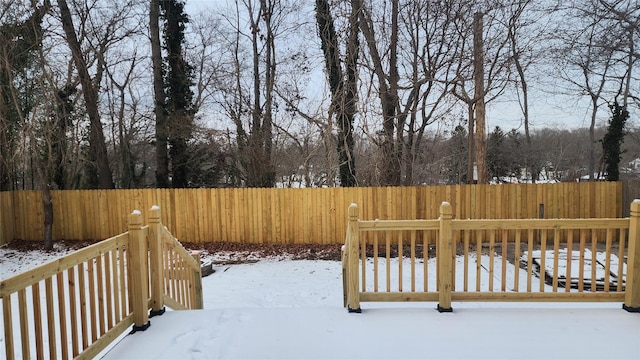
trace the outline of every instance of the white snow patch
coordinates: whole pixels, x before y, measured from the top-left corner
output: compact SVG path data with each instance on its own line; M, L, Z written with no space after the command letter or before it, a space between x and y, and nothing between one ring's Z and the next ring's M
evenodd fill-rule
M349 314L342 306L342 270L340 261L285 260L276 258L261 259L253 264L215 266L216 273L202 279L205 310L166 313L151 320L151 326L147 331L125 336L103 359L147 359L166 358L217 359L326 359L339 358L360 359L457 358L525 359L558 358L591 359L601 358L640 359L639 334L640 316L623 311L617 303L452 303L454 313L442 314L435 311L436 303L362 303L363 314ZM8 249L0 248L0 277L5 278L64 254L36 251L14 254ZM463 259L457 258L456 288L460 290ZM435 271L430 260L428 264L428 287L435 285ZM469 281L475 281L475 258L470 257ZM502 258L494 256L494 274L501 274ZM513 282L515 266L507 263L507 283ZM480 261L481 268L489 268L489 256L481 256ZM403 261L403 271L408 275L412 265ZM4 331L0 335L0 348L4 348ZM392 268L397 269L398 259L392 259ZM482 288L487 289L487 279L482 277ZM212 261L212 256L203 256L203 262ZM372 260L368 260L367 271L372 270ZM374 280L368 272L368 285ZM396 283L398 274L391 274ZM488 276L488 272L483 270L481 276ZM405 291L411 286L403 283ZM520 269L519 276L527 272Z

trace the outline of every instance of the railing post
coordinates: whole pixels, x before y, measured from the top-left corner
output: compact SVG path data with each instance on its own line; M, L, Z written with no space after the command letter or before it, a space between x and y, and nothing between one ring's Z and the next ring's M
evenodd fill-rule
M142 227L142 216L140 210L134 210L129 216L129 226L128 230L129 236L129 242L128 246L129 256L129 269L131 282L129 290L131 293L134 323L132 333L138 331L145 331L150 325L148 311L148 265L147 267L148 257L147 244Z
M452 214L452 206L447 202L443 202L440 207L440 221L438 245L438 257L437 261L439 288L439 302L437 308L438 312L452 312L451 302L452 280L452 273L453 239L451 226Z
M632 202L630 212L629 242L628 247L627 266L627 270L625 290L625 301L622 308L630 312L640 312L640 200L637 199Z
M343 296L343 307L347 307L348 303L347 302L347 295L348 291L347 286L347 267L348 269L347 263L348 259L347 258L347 244L345 243L346 244L341 247L341 256L342 274ZM349 232L349 228L347 225L347 233ZM347 238L348 240L348 235Z
M203 309L203 303L202 280L202 276L201 267L199 266L194 272L194 289L193 293L195 302L195 309ZM201 253L198 251L194 251L190 253L197 264L201 264Z
M152 308L150 312L150 317L161 315L165 312L163 296L164 296L164 288L163 269L162 236L161 211L157 205L153 205L150 210L149 217L149 233L148 235L149 243L151 287L151 304Z
M348 311L359 313L361 312L358 286L359 282L359 268L358 264L359 260L359 238L358 209L357 204L353 203L348 207L348 233L347 237L348 257L348 267L347 272L348 276L347 293Z

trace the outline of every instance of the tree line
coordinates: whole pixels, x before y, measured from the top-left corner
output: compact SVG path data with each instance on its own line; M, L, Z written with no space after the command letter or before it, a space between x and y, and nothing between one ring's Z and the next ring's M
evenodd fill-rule
M207 7L178 0L54 1L4 0L0 6L0 191L23 189L68 189L169 187L380 186L503 181L512 177L528 182L551 176L556 180L572 181L585 176L593 181L602 173L614 179L624 162L640 155L633 119L640 111L639 74L640 5L630 0L515 1L287 0L237 0ZM588 129L559 129L540 126L546 121L533 111L548 99L562 96L572 100L565 105L587 119ZM487 128L489 115L506 111L500 105L508 96L520 109L508 115L522 124L516 129Z

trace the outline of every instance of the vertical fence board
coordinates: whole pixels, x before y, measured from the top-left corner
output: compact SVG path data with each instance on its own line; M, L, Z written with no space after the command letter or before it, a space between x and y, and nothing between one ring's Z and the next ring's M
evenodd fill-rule
M0 211L0 245L7 243L11 241L16 237L15 230L15 213L13 197L14 199L14 193L10 192L0 192L0 208L3 211ZM54 231L59 229L54 229Z

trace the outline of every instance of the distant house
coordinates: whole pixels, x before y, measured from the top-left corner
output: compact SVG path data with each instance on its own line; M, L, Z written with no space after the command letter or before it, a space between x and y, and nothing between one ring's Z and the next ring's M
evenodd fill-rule
M640 173L640 158L636 158L628 163L628 168L630 172L636 173Z

